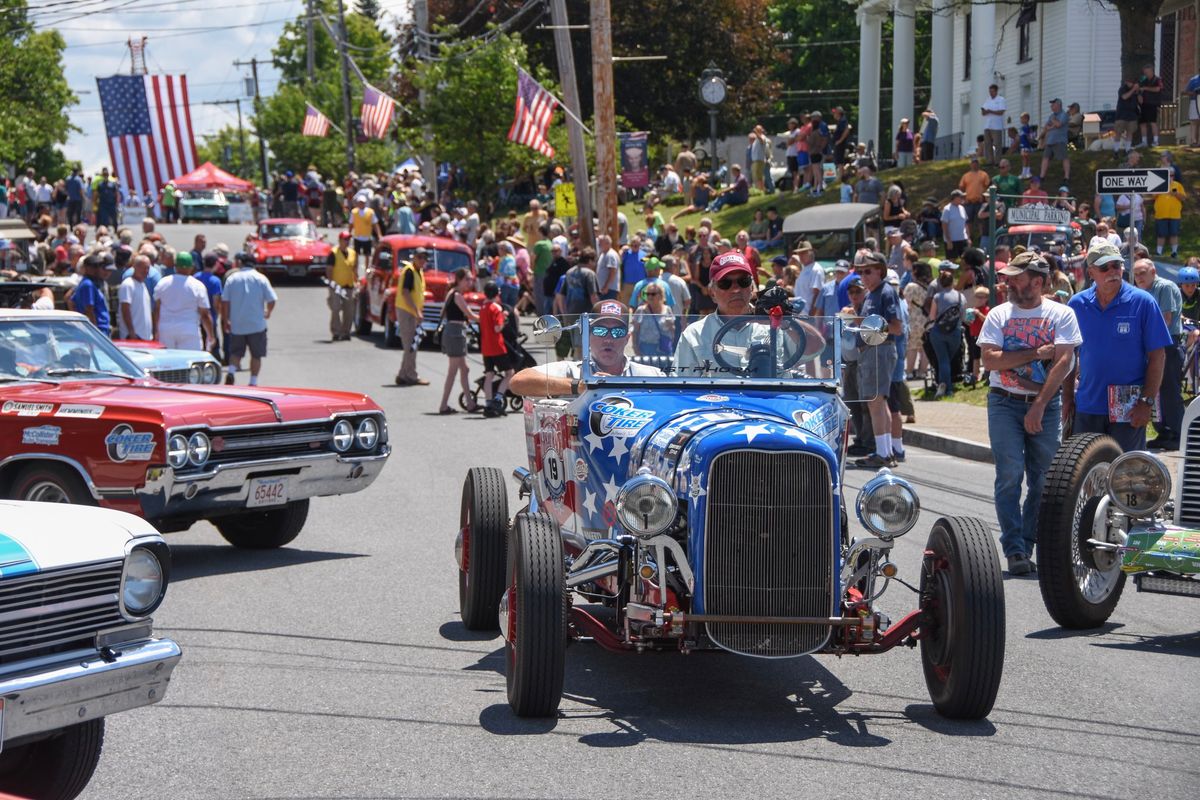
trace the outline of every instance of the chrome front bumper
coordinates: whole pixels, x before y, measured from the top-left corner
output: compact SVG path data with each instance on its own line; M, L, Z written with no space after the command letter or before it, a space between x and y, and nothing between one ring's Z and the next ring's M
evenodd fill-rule
M25 737L57 730L83 722L158 702L165 694L171 675L181 656L181 649L174 641L167 639L149 639L113 647L114 657L107 661L94 650L55 655L33 666L19 663L5 667L12 672L0 671L0 698L3 702L1 744Z
M170 466L148 470L146 483L137 493L144 517L150 520L177 518L196 518L246 510L251 478L288 476L288 500L353 493L368 487L378 476L390 454L390 446L385 444L377 455L346 457L331 453L262 460L217 466L212 470L201 474L177 476Z

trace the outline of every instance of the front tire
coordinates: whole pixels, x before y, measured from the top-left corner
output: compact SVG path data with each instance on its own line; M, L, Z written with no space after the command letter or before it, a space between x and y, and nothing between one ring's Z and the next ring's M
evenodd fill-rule
M567 634L562 540L554 520L545 513L521 513L515 518L508 553L509 584L502 605L501 623L506 642L506 684L509 703L515 714L522 717L555 716L560 702L564 681Z
M50 738L5 750L0 756L0 791L13 795L41 800L71 800L81 794L93 775L102 753L105 727L103 717L67 728Z
M25 501L95 505L96 502L77 473L65 465L57 463L39 463L24 467L16 475L9 486L7 494L10 498Z
M366 336L370 335L372 328L372 324L369 315L369 299L365 291L361 291L356 304L355 329L358 336Z
M1071 437L1061 445L1047 473L1038 523L1039 583L1044 604L1051 617L1063 628L1088 629L1099 627L1107 621L1119 601L1126 577L1121 571L1119 558L1097 552L1085 553L1083 543L1090 537L1090 526L1085 523L1097 505L1088 501L1106 495L1108 467L1122 452L1120 445L1108 435L1089 433ZM1096 560L1107 557L1107 563L1097 565Z
M243 549L275 549L286 545L296 538L306 523L310 500L306 499L290 502L279 508L247 512L237 515L219 518L212 521L221 534L231 545Z
M401 346L398 324L391 319L390 310L385 307L383 313L383 317L382 321L384 332L384 343L386 347L391 348Z
M943 517L935 523L928 539L921 580L922 611L933 619L930 625L921 624L921 659L928 690L937 712L948 719L982 719L992 710L1002 676L1005 640L1005 612L1003 582L999 559L988 528L980 519L966 517Z
M460 515L459 597L461 618L466 629L474 631L498 630L498 604L504 590L508 528L508 499L503 474L498 468L470 468L463 487Z

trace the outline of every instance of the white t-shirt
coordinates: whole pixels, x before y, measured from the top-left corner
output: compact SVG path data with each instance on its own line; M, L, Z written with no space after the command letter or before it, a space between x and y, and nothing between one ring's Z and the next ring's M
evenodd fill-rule
M582 361L559 361L537 366L536 369L551 377L561 377L574 379L582 379ZM648 365L636 363L627 360L621 375L629 377L660 377L665 374L658 368Z
M1068 306L1043 297L1041 306L1026 310L1008 302L999 305L988 313L977 341L979 345L990 344L1007 351L1034 349L1046 344L1079 346L1083 341L1074 311ZM1011 370L991 370L989 385L1015 394L1034 395L1038 392L1030 385L1045 383L1047 372L1046 362L1036 361Z
M192 276L175 273L161 279L156 287L154 296L155 302L160 304L159 321L159 330L199 330L201 310L208 314L210 306L207 290L201 282Z
M794 289L794 296L801 299L805 302L805 314L812 314L813 291L819 292L824 286L825 280L825 270L815 261L803 268L797 277Z
M149 341L153 339L152 306L149 291L145 283L131 276L123 280L118 289L118 298L121 305L129 304L132 323L132 330L126 324L123 312L117 314L120 337L124 339L137 339Z
M1141 194L1124 194L1119 196L1116 202L1116 207L1119 213L1131 213L1131 223L1137 223L1144 220L1144 203Z
M990 97L984 101L983 108L990 111L999 111L1001 114L989 114L984 116L984 126L986 130L994 130L1003 131L1005 128L1005 123L1004 114L1007 109L1005 98L1001 95L997 94L996 98Z

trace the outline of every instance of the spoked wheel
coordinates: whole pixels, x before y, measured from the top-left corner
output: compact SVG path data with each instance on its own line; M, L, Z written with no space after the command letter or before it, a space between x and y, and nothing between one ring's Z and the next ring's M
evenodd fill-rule
M999 559L988 528L981 520L965 517L943 517L935 523L929 537L922 569L921 585L922 609L931 619L930 625L923 624L921 634L921 658L928 691L938 713L947 718L978 719L985 717L992 709L1002 676L1005 638L1005 613L1003 583Z
M53 463L37 463L22 469L11 483L8 494L11 498L24 501L94 505L95 501L78 475L71 469L65 465Z
M567 631L562 541L555 520L543 513L521 513L514 520L508 554L508 586L501 601L500 624L506 643L506 682L509 703L515 714L524 717L555 716L561 699L564 678Z
M515 413L523 411L523 402L524 398L522 396L513 394L507 394L507 400L510 410Z
M466 629L478 631L496 630L498 626L498 604L504 590L508 525L508 501L503 473L497 468L470 468L463 488L460 516L460 529L456 543L456 559L459 565L459 595L461 616Z
M479 401L479 396L477 391L470 393L463 391L458 394L458 404L461 410L468 411L474 409L478 410L480 406Z
M1095 538L1095 524L1102 511L1101 505L1107 493L1107 480L1110 463L1123 453L1118 443L1107 435L1091 433L1070 437L1059 449L1046 476L1038 524L1038 578L1044 605L1054 621L1065 628L1087 629L1101 626L1115 609L1125 582L1125 575L1120 569L1120 559L1116 554L1092 549L1087 544L1088 538Z

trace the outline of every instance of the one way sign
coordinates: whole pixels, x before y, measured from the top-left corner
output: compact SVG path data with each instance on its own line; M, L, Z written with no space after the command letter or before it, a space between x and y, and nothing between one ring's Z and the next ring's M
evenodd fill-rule
M1166 168L1143 168L1139 169L1102 169L1096 171L1096 194L1114 194L1130 192L1145 194L1155 194L1166 193L1169 189L1171 178L1171 170Z

